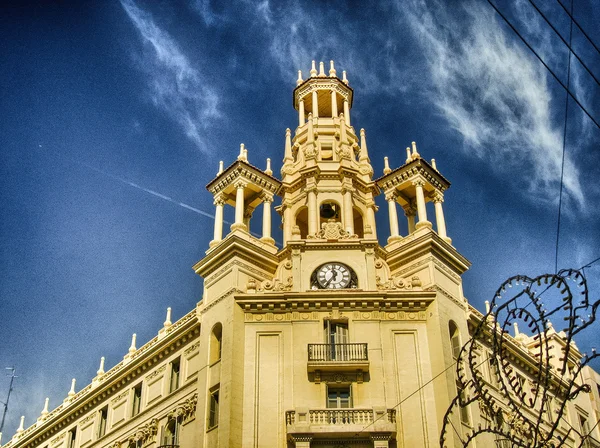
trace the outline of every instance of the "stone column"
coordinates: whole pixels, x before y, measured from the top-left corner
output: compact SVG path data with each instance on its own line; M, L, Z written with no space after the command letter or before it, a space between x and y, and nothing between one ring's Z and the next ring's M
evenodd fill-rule
M231 231L239 229L242 230L246 230L246 226L244 224L244 190L246 186L246 183L242 181L239 181L235 184L236 188L236 192L235 215L235 222L231 226Z
M252 216L254 209L248 208L244 210L244 217L243 222L246 227L246 228L249 232L250 228L250 220Z
M273 196L269 194L263 193L263 214L262 231L262 235L261 240L270 244L274 244L274 240L271 236L271 204L273 200Z
M354 222L353 218L352 197L352 187L344 187L342 190L343 197L344 219L345 229L350 235L354 235Z
M223 210L225 201L221 197L217 197L214 201L215 208L215 215L214 228L213 241L210 242L210 246L216 245L222 240L223 226Z
M390 235L388 239L388 243L400 240L398 220L397 212L396 207L396 192L394 191L386 194L386 200L388 203L389 213Z
M433 200L435 209L436 219L436 225L438 234L441 238L447 242L451 242L451 238L448 238L442 204L443 204L444 200L442 192L435 192L433 196Z
M316 186L312 186L307 192L308 212L308 236L315 236L318 231L318 211L316 190Z
M304 104L304 100L300 100L299 103L299 126L303 126L305 123L305 115Z
M418 222L416 226L417 229L424 227L432 228L431 223L428 221L427 216L425 201L424 192L423 187L425 183L421 179L413 181L416 192L417 211L418 217Z
M283 245L287 244L292 238L292 228L293 224L292 221L293 219L292 210L289 204L282 204L283 208L283 234L284 240Z
M337 95L335 91L333 89L331 92L331 103L332 113L332 117L336 117L338 116L337 99Z
M313 118L318 118L318 94L316 90L315 89L312 93L312 112Z
M376 220L375 216L376 206L374 202L370 202L372 203L367 204L367 222L370 227L371 227L372 236L373 238L377 238L376 226Z
M347 126L350 126L350 116L349 105L347 100L344 100L344 116L346 123Z
M413 233L416 229L415 225L415 221L416 209L412 206L405 206L404 209L405 216L407 217L408 225L408 230L409 234Z

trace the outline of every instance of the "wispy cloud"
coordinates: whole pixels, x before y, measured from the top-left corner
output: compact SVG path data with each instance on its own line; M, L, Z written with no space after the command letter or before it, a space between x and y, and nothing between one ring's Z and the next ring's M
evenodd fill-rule
M531 198L553 203L557 198L562 156L562 126L552 121L553 98L543 66L501 27L492 10L471 2L464 7L451 9L444 2L413 0L409 6L404 2L398 4L398 10L404 17L424 52L433 87L428 96L454 129L462 135L467 150L493 163L502 174L511 174L511 179L524 178ZM578 170L571 155L567 154L565 158L564 185L566 194L576 203L582 205L584 201ZM550 43L544 39L541 43L547 52Z
M212 120L220 116L218 107L219 97L180 49L176 41L165 31L157 26L150 14L138 7L133 0L121 0L122 5L128 16L138 31L147 50L141 66L148 73L151 98L156 106L163 110L182 127L187 137L195 143L199 149L205 152L209 151L203 135Z

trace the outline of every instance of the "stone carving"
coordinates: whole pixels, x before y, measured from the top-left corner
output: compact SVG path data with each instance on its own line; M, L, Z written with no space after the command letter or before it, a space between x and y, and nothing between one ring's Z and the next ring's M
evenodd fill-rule
M343 229L341 222L337 222L331 219L321 225L321 230L317 234L317 238L329 239L343 239L358 238L358 235L352 235L347 231Z
M382 281L380 276L376 276L376 285L378 290L395 290L397 289L404 290L421 289L422 283L419 277L415 275L416 276L412 276L410 280L406 279L396 276L391 278L384 282Z
M263 281L257 289L259 291L290 291L293 285L293 277L289 276L284 284L280 280L276 278L273 280L269 280Z
M193 417L197 407L198 395L194 394L191 398L180 404L172 411L168 415L169 418L173 418L177 419L181 418L182 421L186 421Z
M154 440L157 434L158 430L158 419L155 418L146 424L141 426L128 438L128 442L131 442L135 443L141 440L144 444L148 441Z

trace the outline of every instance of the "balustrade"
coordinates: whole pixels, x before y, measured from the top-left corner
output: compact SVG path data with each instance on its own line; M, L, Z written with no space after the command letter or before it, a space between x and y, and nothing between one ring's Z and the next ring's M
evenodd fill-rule
M338 361L342 362L353 361L368 361L368 352L366 343L341 343L339 344L308 344L308 360L315 362L333 362Z

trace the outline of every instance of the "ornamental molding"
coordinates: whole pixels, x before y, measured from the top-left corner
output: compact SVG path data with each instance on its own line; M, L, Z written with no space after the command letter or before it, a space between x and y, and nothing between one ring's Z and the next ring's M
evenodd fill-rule
M150 380L156 377L166 370L166 365L167 364L165 364L146 376L146 380Z
M240 289L234 287L225 292L225 293L216 299L212 301L203 308L202 307L201 313L203 314L219 303L226 298L233 294L238 293L243 293L243 291L239 290Z
M268 275L269 270L266 265L258 262L256 258L252 258L238 252L230 255L230 258L221 263L217 263L214 267L207 272L204 278L207 287L211 284L224 273L236 265L242 267L247 270L264 278L268 278L269 274ZM239 260L230 260L234 256L251 264L246 264ZM222 264L228 261L230 261L226 264ZM261 271L257 268L263 269Z
M350 234L348 231L344 230L341 222L334 221L329 219L327 222L321 224L321 228L317 234L316 238L331 240L358 239L358 235L354 234Z
M124 391L111 400L111 404L114 405L118 402L120 401L128 395L129 391L127 390Z
M427 316L425 310L419 311L375 311L367 312L355 311L353 314L353 320L368 320L391 321L427 321ZM415 309L423 308L423 304L422 303L417 306L411 307Z
M51 445L54 446L61 442L66 436L67 433L65 432L53 440L52 439Z
M199 342L196 342L184 351L184 355L187 356L188 356L194 351L198 349L200 344Z
M349 101L351 100L351 90L346 86L342 87L339 81L329 80L321 78L316 81L310 82L299 88L295 93L296 102L303 101L306 96L310 94L314 91L317 91L329 89L334 91L341 96L344 100ZM310 78L307 80L311 80L315 78Z
M91 421L95 418L95 414L93 412L92 414L86 417L82 420L81 420L80 424L82 425L87 423Z
M127 438L127 442L137 442L141 440L144 443L154 440L158 432L158 428L159 422L157 418L153 418L150 422L137 428L134 433Z
M451 300L454 303L464 310L468 309L467 308L465 303L463 303L459 300L453 295L438 285L437 284L430 287L433 289L439 292L444 296Z
M453 271L445 264L441 262L441 261L434 257L431 257L433 261L433 263L443 271L450 277L458 283L460 283L461 279L461 277Z
M182 403L178 404L175 408L167 414L168 419L181 419L183 423L192 419L196 410L198 398L198 394L197 393Z
M407 279L397 276L393 276L383 283L380 276L376 276L376 285L378 290L406 290L421 289L422 283L419 277L415 275L410 278L412 279Z

